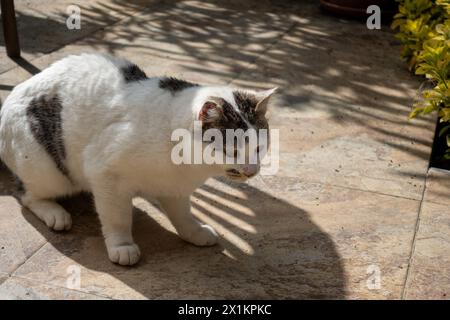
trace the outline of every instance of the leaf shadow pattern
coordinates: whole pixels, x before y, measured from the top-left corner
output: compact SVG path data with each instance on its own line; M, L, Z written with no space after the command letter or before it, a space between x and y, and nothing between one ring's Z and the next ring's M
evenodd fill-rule
M46 16L34 15L26 10L18 11L19 30L22 36L24 52L47 53L72 43L74 51L101 51L117 55L130 56L150 75L174 75L201 82L227 83L259 89L274 86L282 87L280 107L297 112L312 110L323 113L322 122L326 121L348 128L358 134L366 132L380 143L389 142L392 148L426 161L429 153L402 144L418 139L425 148L431 145L431 135L425 135L435 124L429 119L419 119L409 123L407 117L413 101L404 92L414 90L419 81L412 79L398 55L399 44L387 28L378 31L368 30L364 23L336 19L323 14L315 0L289 1L223 1L213 0L204 2L163 0L153 1L134 1L112 0L94 2L78 1L83 19L81 30L68 32L65 22L67 15L65 6L56 6Z

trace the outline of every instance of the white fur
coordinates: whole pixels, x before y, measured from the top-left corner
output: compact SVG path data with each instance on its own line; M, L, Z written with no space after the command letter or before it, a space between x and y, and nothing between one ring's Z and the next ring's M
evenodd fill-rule
M71 225L70 215L52 199L82 191L92 192L101 222L109 257L114 262L124 265L131 265L138 261L140 254L138 246L134 243L131 232L132 218L132 198L138 194L159 200L181 238L198 246L213 245L217 240L217 233L211 228L196 221L190 213L189 195L208 178L225 174L225 165L174 165L170 157L173 144L170 140L171 134L177 128L192 129L193 120L197 119L201 107L209 96L218 96L233 102L232 89L225 87L193 87L173 94L158 87L159 78L151 78L142 81L125 83L119 67L126 65L128 61L97 54L84 54L64 58L16 87L4 102L1 111L0 138L0 156L4 162L23 182L26 192L21 201L50 227L56 230L70 229ZM62 101L63 138L66 152L65 164L70 174L70 180L59 171L51 158L41 145L37 143L30 130L26 114L26 110L31 100L39 95L57 93Z

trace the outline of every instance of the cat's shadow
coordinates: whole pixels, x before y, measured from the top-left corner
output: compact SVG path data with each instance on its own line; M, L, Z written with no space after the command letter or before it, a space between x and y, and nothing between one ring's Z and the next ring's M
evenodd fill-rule
M219 245L207 248L198 248L183 241L173 232L160 225L163 216L155 210L151 215L135 206L134 211L134 236L142 251L142 258L138 265L133 267L122 267L109 263L101 234L99 222L93 206L92 196L85 194L62 200L61 204L73 215L73 228L68 232L57 233L51 231L26 208L22 209L23 218L48 240L49 245L43 247L15 273L22 277L29 277L51 285L64 286L68 274L66 269L72 265L79 265L81 269L81 290L113 298L208 298L243 299L290 298L294 299L313 298L323 298L340 299L345 298L345 279L340 257L331 238L309 219L307 212L287 202L246 184L223 184L226 189L205 185L194 194L193 209L205 220L220 226L219 231L222 235ZM17 196L17 192L11 190L9 194Z

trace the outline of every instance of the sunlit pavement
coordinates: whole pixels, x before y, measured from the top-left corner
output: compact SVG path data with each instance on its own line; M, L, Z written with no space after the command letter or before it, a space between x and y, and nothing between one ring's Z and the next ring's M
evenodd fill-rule
M15 1L24 60L15 62L7 58L2 37L0 43L0 96L3 101L14 86L65 55L95 50L122 56L135 62L150 75L170 75L201 83L227 84L258 89L279 86L278 104L270 112L271 128L280 129L280 167L276 175L258 177L244 184L230 183L224 180L211 180L192 196L193 212L198 218L215 227L221 236L220 244L210 248L197 248L182 241L159 209L140 199L135 199L135 237L144 257L136 267L127 268L114 265L108 260L91 199L85 195L63 202L73 216L74 228L68 233L52 233L16 200L17 188L6 169L2 169L0 183L0 297L29 299L220 298L308 298L357 299L446 298L450 291L450 219L448 214L450 202L450 182L448 172L428 169L435 119L419 119L408 123L407 116L422 80L411 75L399 56L400 46L389 27L384 25L381 30L368 30L364 23L344 20L325 15L318 9L318 1L184 1L46 1ZM66 23L68 4L77 4L81 10L81 30L67 30Z

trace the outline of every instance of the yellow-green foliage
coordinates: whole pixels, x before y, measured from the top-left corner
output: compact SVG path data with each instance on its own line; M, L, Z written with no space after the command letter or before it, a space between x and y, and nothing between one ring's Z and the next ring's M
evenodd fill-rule
M408 60L410 69L415 71L416 74L423 75L430 80L434 87L422 93L422 99L414 105L414 108L410 115L410 118L431 113L436 110L441 122L450 122L450 84L449 80L450 74L450 0L400 0L399 11L395 16L391 27L400 29L397 38L403 43L402 56ZM447 132L450 127L450 124L439 133L442 135ZM450 135L446 135L449 147L450 147ZM450 158L450 151L448 155Z

